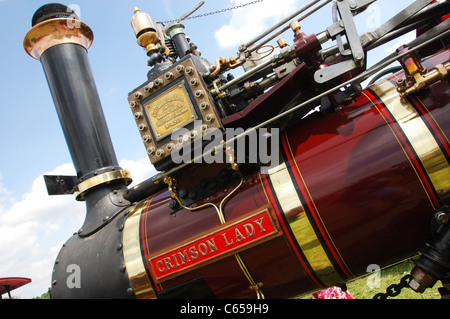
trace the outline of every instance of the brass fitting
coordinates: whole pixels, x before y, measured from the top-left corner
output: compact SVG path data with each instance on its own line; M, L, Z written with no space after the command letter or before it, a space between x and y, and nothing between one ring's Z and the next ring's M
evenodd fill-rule
M77 21L77 27L73 27L72 19L66 18L55 18L53 19L45 20L35 25L29 30L24 39L23 44L25 50L32 58L39 60L44 51L56 45L66 43L73 43L78 44L88 49L91 45L93 41L93 32L86 24L80 21Z
M210 74L210 78L215 78L219 73L227 71L231 69L233 69L243 64L243 61L238 57L231 56L229 59L227 59L223 57L219 57L216 61L215 65L216 67L214 71Z
M422 90L438 81L443 80L448 77L450 69L450 62L444 65L440 64L436 65L435 69L423 74L419 72L415 73L414 78L414 84L410 86L403 89L405 91L400 90L400 95L403 99L407 96Z
M398 85L397 89L402 99L409 95L413 94L422 90L435 83L448 77L450 69L450 62L444 65L440 64L436 65L434 69L430 71L423 67L418 58L415 52L411 52L411 53L400 59L399 62L404 70L405 71L406 79L400 79L397 81ZM401 54L409 51L409 47L403 46L397 49L397 53Z
M131 25L136 36L138 44L145 49L146 49L147 55L159 49L159 39L156 30L152 21L149 15L140 11L136 6L134 9L134 15L131 20Z
M294 32L294 39L296 42L301 40L306 36L304 32L302 32L300 24L298 20L295 20L291 22L290 25L291 30Z
M73 192L79 202L80 201L84 200L86 192L91 189L97 187L101 185L110 183L117 180L123 180L125 183L125 185L130 185L132 181L131 176L128 170L118 170L116 171L112 171L101 174L90 178L80 183L74 188Z
M284 47L288 46L288 44L284 38L281 38L277 40L277 43L280 48L284 48Z
M290 25L291 30L293 31L296 36L298 36L302 34L300 23L296 20L295 20L291 22Z

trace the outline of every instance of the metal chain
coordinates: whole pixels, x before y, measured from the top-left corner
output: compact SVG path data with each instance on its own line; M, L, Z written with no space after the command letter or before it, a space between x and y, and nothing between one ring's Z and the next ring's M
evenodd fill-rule
M411 275L406 275L401 279L399 284L395 284L391 285L386 289L386 293L379 293L374 296L373 299L386 299L389 297L394 297L400 294L403 288L405 288L409 287L410 280L414 277Z
M193 19L204 17L217 14L226 12L252 5L261 2L265 0L256 0L250 2L235 6L219 10L207 13L195 15L196 16L189 16L184 19L184 20L188 20ZM160 22L164 25L176 21L181 22L176 19L172 20Z

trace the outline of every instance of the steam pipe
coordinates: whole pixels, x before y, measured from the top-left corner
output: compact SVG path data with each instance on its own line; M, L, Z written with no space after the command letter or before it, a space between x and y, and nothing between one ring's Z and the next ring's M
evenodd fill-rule
M47 4L38 9L33 17L32 27L24 38L24 48L29 55L40 61L43 67L59 118L78 177L78 183L74 190L78 200L84 200L86 204L86 217L82 226L63 246L58 255L53 271L51 293L52 298L91 298L100 296L104 298L129 298L133 296L123 263L123 257L116 244L121 242L122 235L119 225L129 211L130 203L121 197L131 180L128 172L119 167L107 126L88 58L87 50L92 43L93 34L90 28L78 19L68 7L58 4ZM69 268L75 265L82 275L74 288L82 287L85 289L74 289L65 277Z
M38 9L33 17L32 27L25 37L24 42L24 48L30 56L41 61L67 143L78 176L78 183L74 190L78 200L85 200L87 209L85 222L78 233L91 234L104 225L110 216L114 216L121 207L116 206L110 199L111 193L125 192L127 186L131 181L128 171L123 170L119 167L105 119L88 58L87 50L92 43L93 37L92 29L78 19L68 7L58 4L47 4Z
M78 177L85 179L93 175L100 170L107 171L120 169L117 160L109 134L89 63L86 49L80 45L68 44L62 44L52 47L43 53L41 60L61 123L76 169Z
M52 39L52 45L41 52L36 52L33 57L40 59L49 85L54 102L79 179L86 179L94 175L94 172L115 170L119 169L117 160L102 109L86 51L92 42L93 35L86 25L82 27L80 21L80 27L64 25L70 20L63 18L57 18L48 20L35 24L25 40L30 42L29 35L46 31L46 25L56 25L62 31L68 31L66 35L60 34L58 38ZM48 35L42 34L41 39L36 41L35 46L50 45ZM85 43L68 42L68 38L74 33L78 33L78 37L84 39Z
M128 173L119 167L107 126L88 58L87 50L92 43L93 33L87 25L77 19L73 12L65 6L57 4L48 4L38 9L33 17L32 28L27 34L24 40L24 48L30 56L41 61L59 118L76 171L79 180L78 199L84 199L86 193L92 189L107 182L122 180L129 182Z
M86 233L90 233L104 223L105 218L112 215L117 209L109 199L109 194L115 191L124 190L131 181L128 171L123 170L119 167L107 126L88 58L87 50L93 42L93 34L91 29L84 23L79 20L68 7L58 4L47 4L38 9L32 19L32 27L24 38L24 48L30 56L41 61L59 118L74 165L77 173L78 183L74 190L78 200L86 200L87 212L83 228Z

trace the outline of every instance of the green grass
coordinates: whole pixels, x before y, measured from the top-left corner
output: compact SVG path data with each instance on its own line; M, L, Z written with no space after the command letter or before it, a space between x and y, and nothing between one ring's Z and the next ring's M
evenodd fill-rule
M407 260L396 265L382 270L380 272L380 285L376 288L370 288L367 283L369 274L365 276L347 283L348 291L352 294L355 299L371 299L378 293L385 293L387 288L393 284L399 284L402 277L410 273L414 266L413 261ZM422 294L414 292L411 288L404 288L398 296L389 298L396 299L442 299L437 289L442 286L440 282L437 282L433 288L429 288ZM320 267L321 256L317 254L320 243L314 236L309 236L312 241L305 243L304 241L302 248L307 254L319 269L325 268L327 266ZM307 217L303 215L299 217L297 215L290 223L294 233L304 235L309 233L308 227L310 227L308 223L301 223L302 219ZM311 298L311 294L309 293L296 298L305 299Z
M368 284L368 279L369 275L355 279L347 283L347 288L354 298L355 299L373 299L374 296L379 293L386 293L386 289L393 284L399 284L402 277L410 273L414 266L413 262L408 260L386 269L382 269L380 272L380 278L379 287L370 288ZM443 285L438 281L433 288L428 289L422 294L416 292L409 288L403 288L400 294L395 297L388 297L388 299L441 299L441 296L437 289ZM311 293L309 293L298 297L298 299L311 299Z
M378 293L385 293L388 287L393 284L399 284L402 277L410 273L414 266L413 262L408 260L386 269L381 270L380 283L380 288L369 288L368 284L368 276L363 277L347 283L348 291L353 295L355 299L371 299ZM409 288L403 288L400 294L395 297L389 297L389 299L441 299L440 293L438 292L437 288L441 287L441 283L437 282L433 288L429 288L422 294L416 292Z

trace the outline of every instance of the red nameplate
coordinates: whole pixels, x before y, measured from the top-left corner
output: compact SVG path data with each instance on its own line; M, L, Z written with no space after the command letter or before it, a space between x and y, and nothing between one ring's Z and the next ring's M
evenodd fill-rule
M240 219L231 221L211 230L210 232L203 234L186 241L181 244L150 256L149 260L155 280L159 282L166 280L181 272L189 271L199 267L224 258L264 242L281 234L278 225L274 221L269 211L269 207L265 207L255 212L251 213Z

